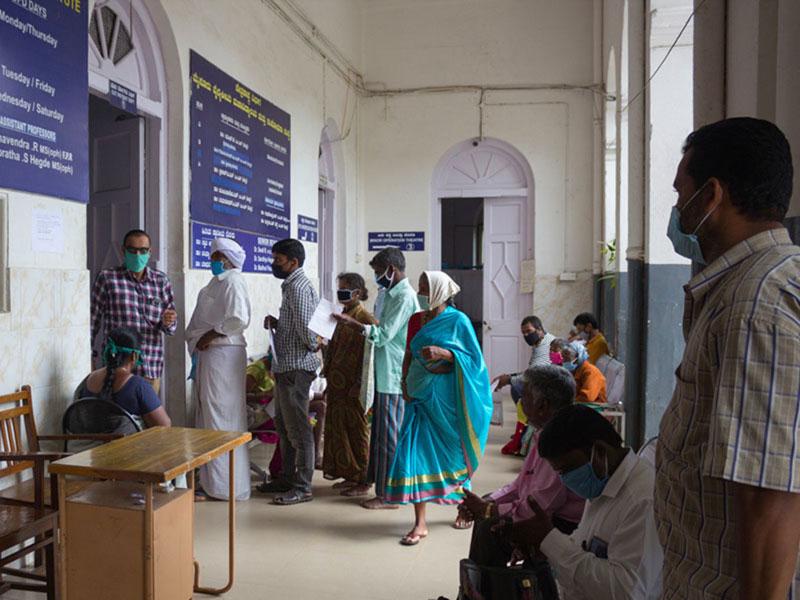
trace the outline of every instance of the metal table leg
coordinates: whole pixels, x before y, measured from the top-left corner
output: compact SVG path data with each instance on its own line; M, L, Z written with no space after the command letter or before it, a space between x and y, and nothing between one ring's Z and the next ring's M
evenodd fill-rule
M201 587L199 584L199 575L200 567L197 561L194 562L195 572L194 591L198 593L213 595L221 595L227 592L232 588L234 580L235 546L235 502L236 498L235 491L235 465L234 454L235 450L229 451L229 497L228 502L229 524L229 572L227 585L222 588L213 588Z

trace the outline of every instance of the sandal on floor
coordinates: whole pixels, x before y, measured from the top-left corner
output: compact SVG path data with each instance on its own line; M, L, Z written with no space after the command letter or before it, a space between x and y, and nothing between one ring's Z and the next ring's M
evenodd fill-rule
M303 493L297 490L293 490L285 494L277 496L273 499L273 504L283 506L293 505L308 502L314 499L311 493Z
M389 504L385 503L382 499L376 497L369 500L362 502L361 505L364 508L370 510L386 510L399 509L399 505L393 504Z
M342 490L351 488L357 486L358 484L354 482L345 480L336 483L332 485L332 489L337 490Z
M408 534L402 537L399 543L404 546L413 546L418 545L420 541L428 536L427 532L423 534L414 535Z
M460 515L458 515L455 520L452 524L452 528L459 530L464 530L468 529L472 527L474 522L473 520L464 518Z
M357 484L342 491L341 494L342 496L351 497L359 497L368 495L370 490L370 486L362 486Z

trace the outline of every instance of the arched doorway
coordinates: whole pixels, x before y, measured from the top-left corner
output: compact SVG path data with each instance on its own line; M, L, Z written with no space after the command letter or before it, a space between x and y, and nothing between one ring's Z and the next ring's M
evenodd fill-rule
M121 263L121 234L132 228L146 229L152 237L152 255L159 269L167 270L166 222L163 199L167 197L167 96L165 71L158 31L143 0L107 0L93 4L89 25L90 200L88 208L87 252L89 269L92 277L101 269ZM112 83L126 88L136 94L135 108L121 109L110 103L110 87Z
M320 284L320 296L329 300L335 300L336 278L341 261L339 257L345 257L345 221L343 212L345 207L344 164L341 154L341 138L338 127L333 119L328 119L321 135L319 150L318 223L318 273Z
M447 272L462 286L460 305L472 320L482 344L487 364L492 374L517 372L526 366L528 353L519 332L520 322L533 308L534 181L531 168L524 156L513 146L499 139L485 138L481 140L466 140L449 149L436 166L432 183L432 227L430 264Z

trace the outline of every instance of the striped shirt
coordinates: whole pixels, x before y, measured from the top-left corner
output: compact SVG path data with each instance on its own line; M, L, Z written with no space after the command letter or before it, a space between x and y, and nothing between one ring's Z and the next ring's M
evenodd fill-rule
M177 329L177 320L169 327L164 327L162 322L164 310L170 309L175 310L173 291L169 279L163 272L146 267L141 280L137 280L123 265L114 269L104 270L99 273L94 284L91 297L92 343L98 344L98 335L103 334L99 343L104 344L109 332L116 328L127 328L133 330L138 336L141 347L143 364L135 369L136 374L152 379L161 378L164 364L163 341L162 332L172 336Z
M305 274L302 268L298 268L282 283L282 301L279 318L275 333L275 350L277 355L273 361L273 373L281 373L298 370L315 371L320 366L315 351L318 344L316 336L307 328L319 303L319 298L310 281Z
M733 247L689 282L685 289L684 330L686 345L683 360L677 370L674 395L661 423L658 443L655 506L660 539L665 551L664 599L738 598L737 565L737 525L733 507L733 483L800 494L800 401L800 248L793 245L785 228L760 233ZM790 599L800 590L797 569Z

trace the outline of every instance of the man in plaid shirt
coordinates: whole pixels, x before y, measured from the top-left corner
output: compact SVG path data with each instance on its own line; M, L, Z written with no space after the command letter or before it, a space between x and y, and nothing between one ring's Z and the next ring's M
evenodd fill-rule
M319 363L316 354L319 345L316 336L307 327L319 303L319 298L303 269L305 251L301 242L294 239L286 239L276 243L272 249L273 260L272 269L274 277L283 280L279 320L267 315L264 326L272 332L276 354L271 361L276 380L274 401L276 409L275 421L280 440L283 469L281 478L258 486L260 492L278 494L272 502L279 505L292 505L312 500L311 485L315 463L315 450L313 430L308 418L310 386L315 379Z
M92 330L91 337L93 348L97 342L98 334L102 333L100 344L104 343L110 330L121 327L134 331L139 337L143 363L135 372L147 379L158 394L163 370L163 333L173 336L177 327L177 316L171 284L165 273L146 267L150 257L150 236L142 230L132 230L126 234L123 243L125 262L123 266L99 272L94 284L91 299Z

